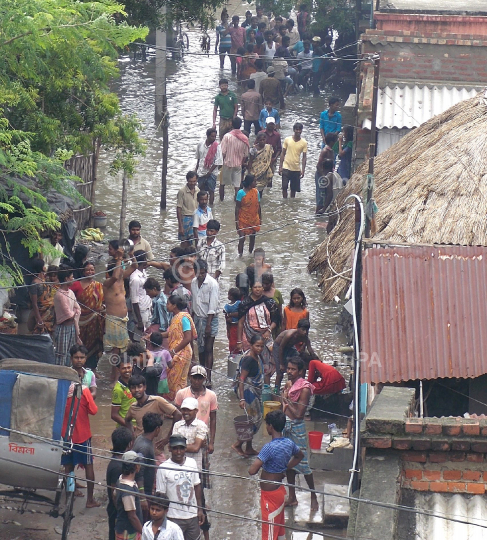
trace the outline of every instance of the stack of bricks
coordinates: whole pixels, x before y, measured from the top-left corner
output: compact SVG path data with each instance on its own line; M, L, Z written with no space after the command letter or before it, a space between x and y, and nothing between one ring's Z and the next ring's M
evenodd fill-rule
M457 493L484 494L487 483L487 471L484 475L487 463L487 419L450 418L408 418L401 422L391 422L385 419L383 423L376 421L368 427L366 422L366 430L362 435L362 445L368 448L399 451L403 464L402 487L423 491Z

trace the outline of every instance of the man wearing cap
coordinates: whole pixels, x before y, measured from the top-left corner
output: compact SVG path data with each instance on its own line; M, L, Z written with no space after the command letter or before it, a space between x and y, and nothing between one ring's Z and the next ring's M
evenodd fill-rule
M284 99L280 82L275 77L275 69L272 65L267 68L267 72L268 78L261 81L259 91L263 99L264 103L269 99L274 103L279 103L281 108L285 108Z
M187 442L186 454L195 460L199 469L207 472L200 472L200 478L202 483L203 505L205 507L204 488L211 488L210 480L208 472L209 463L207 446L208 434L208 428L205 422L197 419L198 407L198 400L193 397L188 397L183 400L180 408L184 419L175 424L173 430L173 435L181 435L185 437ZM200 526L206 539L210 537L208 533L210 526L205 511L205 522Z
M117 516L115 526L115 534L116 540L135 540L139 539L142 532L143 517L142 513L138 487L135 478L136 474L140 471L140 464L143 460L143 456L131 450L126 452L122 456L122 474L117 482L116 501Z
M170 520L179 525L183 532L185 540L199 540L201 534L200 527L204 521L202 488L197 465L194 459L186 456L187 441L185 437L180 435L172 435L169 440L169 447L172 457L160 465L156 474L156 491L166 493L171 503L167 515Z
M190 373L190 386L178 391L174 400L174 404L180 409L185 398L192 397L198 400L198 409L196 418L203 421L209 428L209 434L208 453L212 454L214 450L214 444L216 432L216 416L218 408L217 396L213 391L206 388L205 385L207 377L206 369L200 365L192 366Z

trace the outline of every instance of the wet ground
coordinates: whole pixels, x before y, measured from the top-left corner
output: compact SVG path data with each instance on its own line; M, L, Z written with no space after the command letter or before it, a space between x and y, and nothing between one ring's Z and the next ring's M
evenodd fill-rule
M212 122L213 97L218 93L218 79L222 76L231 77L229 62L222 73L218 68L218 59L214 56L189 55L179 62L168 62L168 104L170 116L167 211L161 211L159 207L162 137L154 125L154 56L150 56L148 62L134 61L127 56L120 59L121 77L113 87L119 94L124 112L137 114L143 125L143 135L148 143L146 156L141 159L129 187L127 220L136 219L142 223L142 234L150 242L156 259L165 260L172 246L177 245L176 193L185 183L185 173L195 167L194 153L197 143L205 138L205 132ZM301 192L295 200L282 201L277 174L271 191L264 195L262 207L263 225L255 245L265 248L267 261L272 265L276 285L287 302L291 288L301 287L307 295L311 324L310 336L313 346L323 359L344 361L336 351L344 342L344 337L334 331L340 308L322 303L316 277L308 274L306 268L309 256L326 236L323 220L314 218L314 172L319 153L319 115L326 107L326 98L336 93L343 98L348 97L349 88L324 91L319 99L303 93L288 98L286 110L281 113L281 138L291 135L293 123L297 121L304 123L303 137L308 141L308 165ZM249 460L236 455L230 448L234 438L233 417L238 415L240 410L227 377L227 343L223 317L215 344L215 360L213 386L218 396L219 406L216 445L211 467L215 471L247 476ZM258 486L254 481L217 478L207 500L211 508L232 514L260 518ZM233 285L235 275L243 270L252 260L247 254L238 260L232 196L222 203L215 201L213 214L222 224L220 239L227 243L227 267L221 279L221 302L225 304L228 288ZM108 216L106 238L118 238L120 206L121 179L109 177L107 170L110 156L103 156L97 192L97 210L104 210ZM45 540L53 538L53 527L61 522L46 517L10 514L0 511L0 520L17 520L23 527L11 523L0 537ZM106 377L101 379L97 402L100 410L93 420L94 446L109 449L109 436L115 425L110 419L111 394L108 386L107 365L100 365L100 373ZM236 518L212 515L211 539L236 538L250 540L260 537L260 524L241 521ZM72 538L106 538L107 532L105 509L85 510L79 500L76 507L84 513L73 520ZM190 52L199 52L199 35L190 32ZM96 463L97 479L104 481L105 461L100 459ZM267 439L262 428L255 440L255 447L260 448ZM242 14L248 6L237 4L228 12ZM240 94L235 82L231 80L230 88ZM96 490L99 499L105 495L102 487ZM161 272L150 270L152 276L162 278Z

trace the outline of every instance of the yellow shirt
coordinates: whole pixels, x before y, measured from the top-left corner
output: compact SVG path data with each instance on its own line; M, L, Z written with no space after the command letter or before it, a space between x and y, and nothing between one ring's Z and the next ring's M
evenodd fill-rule
M300 157L302 153L305 154L307 153L307 144L306 140L302 138L298 141L295 141L291 135L284 140L283 147L286 151L286 153L283 164L283 168L292 171L300 171Z

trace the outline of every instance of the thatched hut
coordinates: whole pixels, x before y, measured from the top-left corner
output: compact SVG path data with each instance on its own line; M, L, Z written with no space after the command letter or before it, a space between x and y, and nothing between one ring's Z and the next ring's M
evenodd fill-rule
M377 231L371 239L383 242L422 244L487 245L487 92L482 92L475 97L458 104L420 126L375 159L375 184L373 197L378 207L376 218ZM354 242L355 219L353 209L345 209L340 215L338 224L327 239L315 251L308 266L309 272L320 271L325 301L330 301L337 295L341 295L349 286L351 277L350 260ZM367 173L367 162L358 169L337 199L337 207L341 209L347 196L353 193L362 195Z

